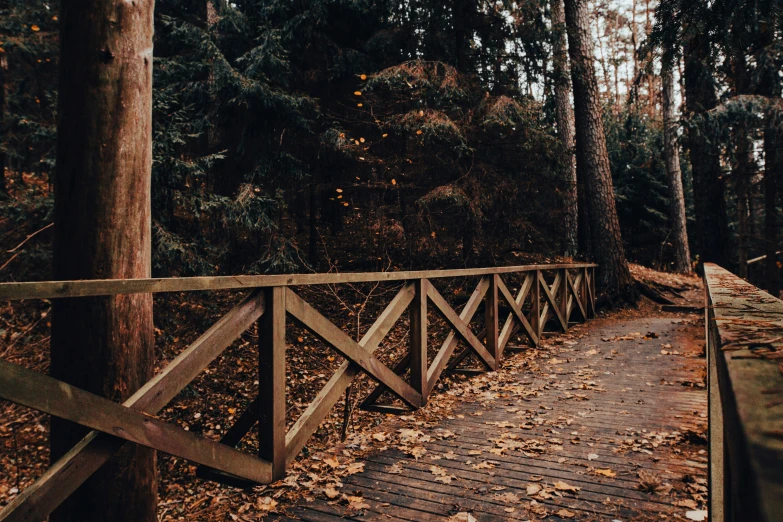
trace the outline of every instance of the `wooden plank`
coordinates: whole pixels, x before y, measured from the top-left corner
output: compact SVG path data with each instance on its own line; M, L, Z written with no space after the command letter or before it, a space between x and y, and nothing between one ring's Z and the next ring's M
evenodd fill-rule
M286 459L285 437L286 433L286 364L285 360L286 344L285 338L286 326L286 299L287 295L285 287L273 287L264 290L267 304L266 312L258 321L259 353L259 398L258 417L259 457L272 463L272 478L278 480L285 477Z
M722 424L722 451L712 455L711 477L715 491L723 490L723 499L714 494L710 511L725 514L727 520L736 520L736 513L741 513L746 520L772 521L780 519L783 508L783 418L779 408L770 407L770 397L765 391L783 388L783 366L777 357L783 345L783 302L715 264L704 263L704 277L709 321L707 325L707 349L711 376L709 382L711 424ZM764 359L766 350L773 351L768 359Z
M563 331L567 331L567 324L560 310L553 294L553 292L557 292L562 282L562 277L560 273L557 274L553 283L551 291L544 279L542 274L539 273L539 280L543 289L544 295L550 306L551 311L554 313L560 324Z
M582 319L586 321L587 319L587 313L585 308L581 301L579 293L578 294L577 289L580 285L580 276L577 276L577 281L573 283L571 279L568 275L566 281L573 296L573 300L576 304L580 312Z
M428 295L430 299L446 320L451 326L462 338L479 358L486 367L491 370L495 368L495 360L479 340L440 294L431 284L428 288Z
M530 339L534 345L538 344L537 337L530 324L524 314L520 306L514 298L504 283L500 280L498 286L504 298L509 306L512 310L512 313L521 324Z
M375 403L388 388L383 383L377 384L376 388L364 399L359 408L365 409L369 411L371 406L375 405ZM411 358L411 352L406 352L395 364L392 370L396 374L402 376L407 370L410 364Z
M355 364L345 361L300 416L289 431L286 437L286 447L287 459L289 463L296 457L306 442L318 428L324 418L337 402L361 369ZM415 290L413 283L405 284L361 339L358 344L370 353L374 352L388 333L394 326L413 298Z
M433 389L437 381L444 370L449 359L458 345L458 339L457 335L454 331L450 331L440 349L434 358L432 363L429 368L427 377L429 385L429 390ZM488 277L484 277L480 281L460 314L459 317L466 325L469 324L476 312L489 286L489 282ZM465 354L469 353L469 349Z
M537 347L540 342L542 331L540 318L541 314L540 291L540 281L541 275L539 271L534 272L534 278L531 301L531 312L530 316L533 321L535 329L536 337L539 342L535 344Z
M427 291L429 284L426 279L415 281L415 296L409 310L410 314L410 330L409 341L410 363L410 384L422 397L422 406L426 404L429 391L427 380L428 359L427 346Z
M240 335L261 316L265 308L263 293L255 290L218 321L167 365L164 369L129 398L122 405L151 414L157 413ZM12 521L39 520L45 518L71 494L124 444L122 440L93 430L38 479L0 511L0 521Z
M301 322L344 357L356 364L373 379L384 384L405 403L414 408L419 408L422 400L421 395L375 357L353 340L344 332L302 299L290 289L286 289L286 306L289 313Z
M257 396L243 412L221 438L220 443L228 446L235 447L239 444L246 434L255 426L258 421L260 398ZM200 478L216 481L230 486L243 488L252 486L254 483L226 473L207 467L203 465L199 465L196 470L196 476Z
M256 275L221 276L178 278L118 279L8 283L0 283L0 300L43 299L107 295L214 290L247 289L267 287L349 283L395 281L457 277L480 276L495 274L526 272L545 269L592 267L597 265L582 263L569 264L533 265L445 270L431 270L388 272L310 274Z
M488 352L493 358L495 363L493 369L497 370L499 365L499 361L501 354L499 347L498 293L498 287L499 275L495 274L489 276L489 287L485 296L485 344Z
M173 455L260 483L270 483L272 478L272 468L270 463L255 458L230 447L199 436L140 412L14 364L0 360L0 397L24 406L68 420L93 429Z
M567 279L569 275L568 272L568 268L557 271L561 273L561 284L558 290L560 300L559 299L558 307L564 319L565 325L565 329L567 330L569 322L569 317L567 307L568 290ZM553 293L553 295L558 295L558 294Z
M499 337L499 346L500 350L504 350L508 342L516 331L518 331L518 327L515 329L514 313L512 312L507 317ZM521 308L522 304L530 292L534 279L535 274L527 274L519 291L515 300L516 304ZM531 337L531 341L535 345L536 344ZM531 330L534 334L534 338L536 338L535 333Z

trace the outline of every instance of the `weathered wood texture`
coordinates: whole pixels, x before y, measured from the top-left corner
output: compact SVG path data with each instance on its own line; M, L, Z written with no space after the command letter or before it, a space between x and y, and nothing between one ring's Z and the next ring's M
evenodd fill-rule
M783 509L783 416L779 399L783 391L783 302L760 290L717 265L705 263L704 273L708 310L708 353L710 370L711 430L714 439L722 440L722 444L713 446L711 478L713 482L712 511L715 522L751 520L770 522L779 520Z
M700 433L706 421L707 399L704 387L690 386L703 380L704 360L698 356L703 338L702 326L673 317L602 321L600 325L586 327L588 334L573 345L555 344L543 358L531 358L531 364L508 363L521 371L504 372L498 377L477 377L479 392L465 394L459 405L442 420L423 424L390 421L378 428L390 434L405 426L421 431L432 440L418 444L428 451L418 460L394 448L369 454L365 460L364 472L344 478L344 493L361 496L370 507L358 513L324 498L301 503L276 520L389 520L442 521L459 512L470 512L479 522L521 520L557 520L646 522L656 520L684 520L687 509L674 503L691 498L687 484L705 484L707 466L703 443L677 442L674 448L665 442L652 446L657 437L693 430ZM534 484L552 490L557 481L581 488L577 493L564 492L536 502L550 514L546 518L532 513L527 487ZM667 495L639 491L639 472L650 472L675 488ZM493 453L499 441L527 443L538 440L541 451L505 450L501 456ZM448 485L438 481L430 466L437 466L453 477ZM564 519L556 513L565 508L574 515ZM667 343L674 345L668 354L661 353L661 345ZM388 473L393 464L401 465L402 473ZM658 337L643 339L638 333L655 332ZM596 469L613 471L614 477L601 476ZM587 380L594 383L585 388L580 385ZM450 431L456 436L439 437Z
M125 279L0 283L0 300L49 299L68 297L100 296L141 293L242 289L279 286L291 286L409 280L462 277L529 272L540 270L594 268L599 265L589 263L530 265L486 268L387 272L312 274L252 275L175 278Z
M483 367L472 372L498 369L507 342L520 331L532 347L539 344L544 327L553 325L558 331L567 330L570 318L586 320L594 306L592 288L594 264L521 267L522 283L515 297L502 278L506 268L468 270L468 275L482 275L466 306L458 313L425 277L408 280L358 343L285 284L265 287L270 280L251 278L256 289L124 403L119 404L0 360L0 397L104 433L90 432L37 481L0 512L0 521L14 521L44 518L103 465L123 444L122 439L200 463L199 476L238 485L251 481L267 483L285 476L285 470L355 378L363 372L379 384L364 400L362 408L396 414L422 407L445 369L454 369L472 354ZM225 349L257 320L259 329L259 395L217 444L147 416L156 414ZM287 433L286 430L285 336L287 315L300 322L346 360ZM411 315L410 351L391 368L372 355L409 306ZM443 317L451 330L430 364L427 343L428 303L431 311ZM441 271L394 273L341 275L340 281L386 280L416 273L440 279ZM239 452L234 447L258 423L259 459ZM476 336L469 325L483 302L484 306L484 330ZM375 402L387 390L404 403L405 407ZM510 309L500 331L500 301ZM91 282L78 282L68 292L82 292ZM176 280L179 288L196 288L186 279ZM108 293L128 290L120 281L118 287L105 289ZM301 283L300 276L285 276L289 282ZM466 346L457 356L452 357L460 342ZM541 309L540 292L545 293L546 305ZM311 283L320 279L303 277Z

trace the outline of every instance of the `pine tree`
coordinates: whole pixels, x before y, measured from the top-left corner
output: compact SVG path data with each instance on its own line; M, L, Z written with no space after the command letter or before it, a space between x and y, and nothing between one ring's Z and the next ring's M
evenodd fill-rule
M611 298L619 297L634 300L636 296L635 284L629 270L625 255L616 208L608 154L606 144L598 90L593 61L592 38L586 0L565 0L565 10L574 93L576 130L577 167L585 173L593 250L600 267L599 271L602 290Z
M146 278L151 276L151 247L152 77L153 1L110 1L63 2L60 39L62 67L59 84L59 111L55 203L54 278L60 280ZM52 311L50 374L55 378L117 402L123 402L154 375L154 344L151 294L131 295L54 300ZM157 521L157 475L155 450L129 443L108 463L95 473L51 515L52 521ZM51 418L51 460L59 459L84 437L88 429L63 419Z

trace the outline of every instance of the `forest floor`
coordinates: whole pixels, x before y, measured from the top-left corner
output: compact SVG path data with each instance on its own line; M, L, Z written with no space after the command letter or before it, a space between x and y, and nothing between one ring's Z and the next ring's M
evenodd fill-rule
M398 469L427 476L432 487L459 488L448 494L469 499L443 507L437 516L485 519L490 513L471 508L470 497L478 495L491 499L495 519L543 518L563 509L577 518L590 515L590 510L567 503L553 503L551 498L574 500L587 496L590 482L633 492L622 495L661 508L648 518L617 518L624 521L685 517L685 512L702 508L706 496L704 482L706 412L699 397L681 403L694 411L669 412L670 390L683 390L704 396L703 324L700 315L665 312L645 298L637 308L610 311L565 333L546 337L540 349L508 354L500 371L473 377L453 373L441 379L426 408L399 417L361 411L355 406L373 385L368 379L357 379L344 428L345 402L338 403L289 470L286 480L267 486L239 489L195 478L194 464L160 454L160 520L255 520L269 516L298 516L302 505L323 506L311 513L335 512L368 520L389 509L359 486L368 482L365 474L388 470L389 484L406 477ZM218 439L253 398L257 385L256 332L251 328L161 412L161 418L209 438ZM0 400L0 505L4 505L42 474L48 465L48 417ZM236 292L156 295L156 336L161 368L241 298ZM343 360L295 324L287 337L288 421L289 428ZM2 303L0 357L44 373L48 366L49 303L36 301ZM301 287L296 291L342 328L356 336L362 333L396 292L395 284ZM543 471L519 484L502 486L499 476L509 453L516 459L536 459L575 475L570 484L585 491L561 490ZM636 277L677 288L683 303L700 306L700 280L633 267ZM387 364L407 348L407 320L402 319L378 352ZM485 456L474 456L456 446L464 430L481 430ZM472 290L467 280L440 288L456 308ZM594 426L587 419L608 415L604 406L624 421L615 431ZM640 382L646 406L636 403L620 407L615 403ZM446 334L446 324L432 316L429 332L432 347ZM239 448L256 452L256 435L251 431ZM628 366L638 366L639 376L628 379ZM506 429L501 417L523 427ZM617 514L629 513L614 504L599 511L618 509ZM589 457L592 451L601 456L594 464ZM487 422L475 413L487 409ZM486 441L495 436L500 445Z

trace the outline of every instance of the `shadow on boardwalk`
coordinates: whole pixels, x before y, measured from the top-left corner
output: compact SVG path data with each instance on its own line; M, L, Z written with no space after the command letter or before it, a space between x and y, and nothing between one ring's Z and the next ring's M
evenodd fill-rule
M609 317L572 328L568 334L548 339L540 352L525 351L506 361L501 371L474 377L444 391L454 399L449 412L431 412L429 407L414 415L388 419L380 425L363 462L363 472L342 476L341 481L297 505L275 520L303 519L312 521L355 520L592 520L611 521L684 520L687 512L703 508L706 497L706 392L704 388L703 321L698 315L654 314L659 317ZM361 446L361 440L345 448L347 453Z

